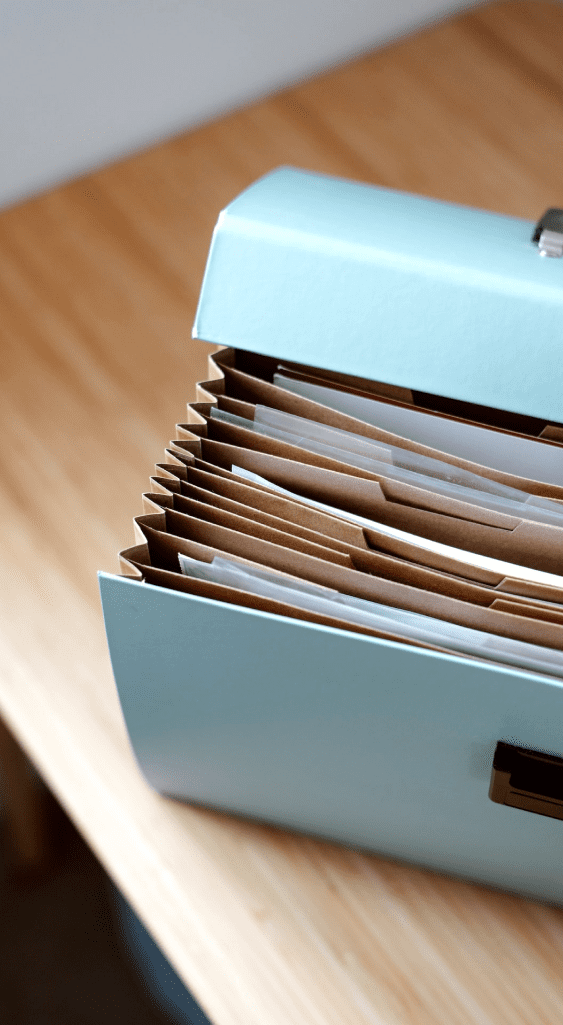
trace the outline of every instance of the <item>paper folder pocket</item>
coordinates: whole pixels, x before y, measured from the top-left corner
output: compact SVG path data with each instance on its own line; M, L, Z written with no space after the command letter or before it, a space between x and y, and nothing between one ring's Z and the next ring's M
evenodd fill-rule
M324 545L322 536L318 536L315 542L294 533L288 532L232 511L181 495L173 495L173 508L178 512L189 515L193 518L246 534L253 538L265 540L277 545L313 556L343 566L352 566L352 561L349 555Z
M182 485L181 494L172 504L180 511L190 511L182 504L182 497L190 498L234 514L246 517L247 519L286 533L293 534L317 546L321 545L341 552L346 550L346 544L324 533L301 524L297 515L292 518L281 517L256 506L254 502L248 504L234 499L225 494L217 493L204 478L213 476L190 468L188 482ZM199 486L191 481L198 481L205 486ZM361 527L357 531L361 536ZM253 489L247 489L251 494Z
M543 606L539 604L527 604L523 601L515 602L505 598L497 598L490 607L496 610L514 614L561 625L563 625L563 609L555 609Z
M263 404L335 428L354 432L380 443L401 447L428 457L452 463L466 470L509 487L513 487L538 496L563 501L563 486L529 478L523 475L506 472L444 451L404 437L391 431L376 427L357 418L328 408L320 403L289 392L264 379L256 377L237 368L235 355L231 351L220 353L212 357L212 363L224 378L219 387L216 381L205 382L200 393L214 399L221 405L226 384L228 397L246 401L248 405ZM541 446L542 442L535 438L530 444ZM270 373L275 368L276 361L271 360ZM557 441L560 428L553 428ZM559 455L559 448L554 445L555 455ZM494 436L499 433L493 429L489 432Z
M291 509L292 521L270 516L266 524L262 518L267 514L256 511L252 506L216 495L211 491L183 482L184 495L177 494L145 496L146 512L168 508L237 529L252 536L260 536L286 547L292 547L327 558L326 548L335 543L341 556L327 560L350 566L367 573L489 607L496 597L495 586L503 580L490 574L489 585L481 585L458 574L441 571L439 563L433 567L424 566L418 562L386 552L374 550L368 546L362 529L351 525L353 536L336 542L323 531L332 529L332 524L348 525L329 516L319 514L324 530L312 531L300 525L301 516L315 512L305 506L283 500L285 507ZM188 468L188 481L195 479L204 484L214 480L214 475ZM314 541L311 545L297 546L286 536L295 532L306 541ZM523 598L515 597L512 601L513 607L520 601L535 604L533 596ZM238 493L244 490L252 497L262 497L260 492L238 486ZM258 523L276 529L264 532L258 527ZM184 497L186 492L193 496L191 500ZM209 503L210 509L202 508Z
M174 490L186 494L193 483L197 486L199 499L217 503L223 499L234 500L231 511L252 516L258 509L274 518L263 521L290 532L296 530L304 536L342 551L349 551L350 546L370 549L447 575L471 582L484 584L496 590L550 603L563 603L563 588L507 577L502 573L450 558L388 534L381 530L367 528L322 512L303 503L283 496L251 480L240 478L234 472L196 459L196 465L182 468L183 477L172 482ZM152 478L153 483L160 481L160 490L168 493L170 506L172 492L167 478ZM157 495L145 496L146 502L157 500Z
M337 616L324 616L291 606L291 602L251 594L239 587L183 575L179 571L178 555L206 562L219 556L277 571L351 597L432 618L440 641L429 647L446 652L440 625L449 623L490 636L559 651L563 649L563 588L509 576L441 554L385 533L385 526L458 549L542 571L549 576L563 572L563 527L528 520L394 478L385 471L386 452L382 433L349 418L287 393L266 381L237 370L234 353L217 356L226 378L200 387L201 401L190 407L189 423L180 427L166 462L159 465L143 504L147 513L136 521L136 533L142 544L122 555L122 567L151 583L203 597L348 630L352 624ZM250 422L256 415L256 402L274 398L298 417L313 404L317 422L327 424L310 437L326 437L326 426L365 436L369 455L376 450L377 473L323 452L310 451L280 437L273 437L211 414L214 401L223 412ZM343 509L367 519L374 526L363 526L330 513ZM373 635L407 642L391 629ZM308 500L323 503L327 511L310 507ZM339 438L342 452L352 440ZM275 486L287 489L289 496L276 493ZM258 474L258 480L249 480L243 473Z
M195 595L199 597L241 606L252 610L304 621L335 629L341 629L381 639L403 643L433 651L448 653L447 648L420 640L412 640L392 630L372 628L345 620L336 615L325 615L297 607L289 601L280 601L255 595L239 589L186 576L178 572L159 568L152 565L149 547L146 543L121 553L123 568L137 573L138 576L144 578L147 583ZM206 558L203 558L204 551L200 549L198 553L202 562L208 562L219 553L212 550L205 550ZM192 557L197 557L193 548Z
M513 528L488 525L386 499L383 489L377 481L278 456L262 451L202 438L201 443L203 458L228 468L232 465L239 465L289 490L296 491L305 496L361 515L398 528L448 545L556 574L563 573L563 529L522 520Z
M150 546L155 544L155 531L167 537L151 555L151 561L164 568L177 570L177 552L193 555L192 544L234 555L347 594L441 619L479 630L559 649L563 646L563 626L493 609L391 580L373 576L359 570L335 564L261 538L252 537L231 528L167 509L163 514L139 518L136 523Z
M189 468L187 483L193 482L210 494L229 498L247 509L252 508L276 517L284 522L298 525L300 529L307 529L316 534L321 534L335 546L350 545L362 545L365 541L365 532L361 527L329 515L276 493L269 489L261 487L254 482L240 478L233 472L203 461L197 461L195 466ZM187 485L181 483L180 490Z
M264 522L285 532L294 532L324 546L332 546L341 551L358 556L367 551L387 558L379 569L380 575L413 581L413 569L420 568L435 571L422 580L421 586L451 594L457 583L484 585L481 590L458 592L459 597L487 604L491 595L515 596L520 601L552 607L563 602L563 588L510 576L452 558L376 529L370 529L322 512L303 503L276 493L252 480L246 480L227 470L198 460L198 466L181 467L182 478L173 482L174 491L169 488L170 478L152 478L161 481L161 491L143 496L146 513L169 506L182 510L179 500L173 497L181 488L184 494L191 493L201 501L206 501L252 519L264 515ZM475 598L476 594L486 594L487 598Z
M460 489L467 494L462 499L443 492L439 481L434 488L430 477L427 486L421 482L421 475L414 474L419 479L417 483L407 483L396 479L391 466L386 473L385 463L379 462L380 469L374 470L360 467L344 460L344 453L335 458L284 440L266 436L241 426L210 418L207 424L207 438L216 440L323 468L348 475L378 482L387 501L436 512L447 516L508 530L512 530L522 522L530 520L534 524L551 526L551 522L541 523L545 517L555 518L553 525L563 533L563 521L556 503L552 503L553 511L519 502L508 503L514 508L511 513L494 508L495 496L481 496L467 488ZM446 492L451 486L445 484Z

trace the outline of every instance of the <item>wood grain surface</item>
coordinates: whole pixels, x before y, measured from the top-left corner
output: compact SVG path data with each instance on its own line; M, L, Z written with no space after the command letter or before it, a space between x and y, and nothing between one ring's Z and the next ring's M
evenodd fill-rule
M212 227L220 208L257 176L283 162L535 219L548 205L563 205L563 4L539 2L487 5L0 215L1 364L0 506L2 529L0 652L0 713L212 1019L220 1025L527 1025L563 1022L563 911L300 836L162 799L144 784L128 746L110 670L96 585L96 569L116 570L116 552L133 541L131 518L141 511L141 492L206 368L206 346L190 342L190 331Z

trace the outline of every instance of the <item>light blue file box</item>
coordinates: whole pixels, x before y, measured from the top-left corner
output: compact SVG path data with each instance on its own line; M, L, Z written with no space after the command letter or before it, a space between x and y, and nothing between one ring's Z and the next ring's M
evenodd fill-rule
M563 821L491 801L487 795L497 742L563 758L563 688L557 680L228 605L113 575L100 574L100 587L114 675L132 746L147 781L164 794L281 824L504 888L563 903ZM563 421L562 363L563 259L541 259L528 222L282 168L253 185L221 214L212 243L194 333L209 341L551 420Z

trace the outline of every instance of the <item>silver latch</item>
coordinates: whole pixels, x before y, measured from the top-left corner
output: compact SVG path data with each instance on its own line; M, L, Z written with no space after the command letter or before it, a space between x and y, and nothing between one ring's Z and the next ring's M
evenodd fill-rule
M532 241L538 244L540 256L561 258L563 255L563 209L557 208L551 208L546 211L542 217L537 223L532 237Z

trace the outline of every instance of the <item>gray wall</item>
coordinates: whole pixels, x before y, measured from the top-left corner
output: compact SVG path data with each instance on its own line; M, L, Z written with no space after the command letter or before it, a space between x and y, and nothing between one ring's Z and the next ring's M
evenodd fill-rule
M468 0L309 0L0 0L0 205L7 204L212 117L233 106L237 106L444 15L463 6L472 6Z

